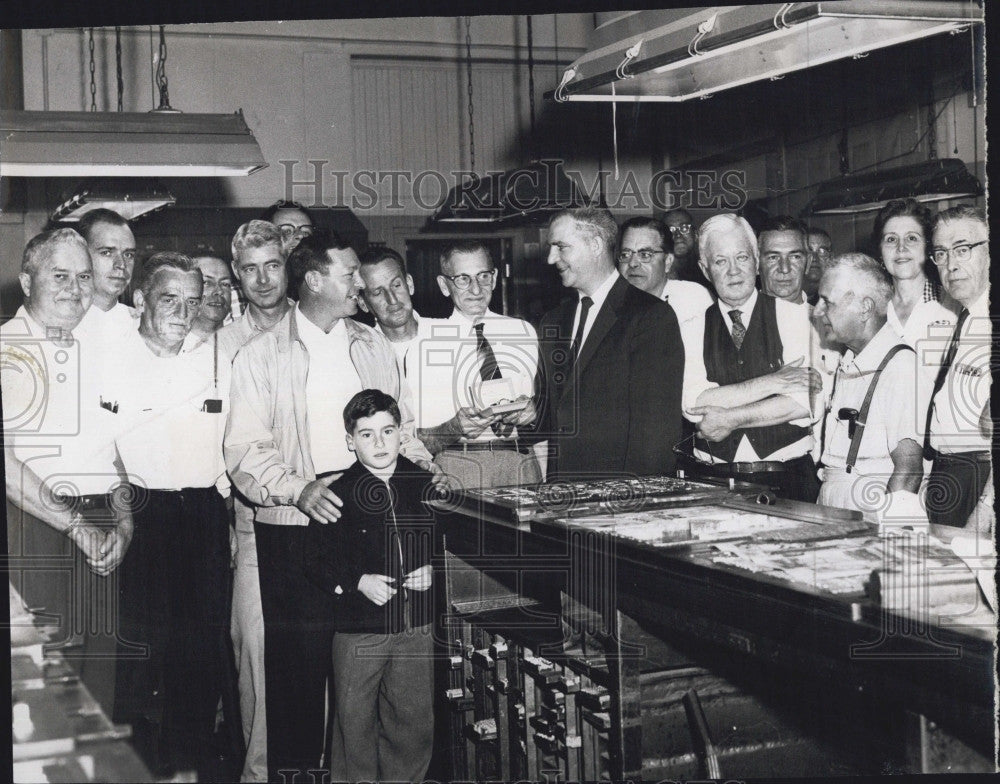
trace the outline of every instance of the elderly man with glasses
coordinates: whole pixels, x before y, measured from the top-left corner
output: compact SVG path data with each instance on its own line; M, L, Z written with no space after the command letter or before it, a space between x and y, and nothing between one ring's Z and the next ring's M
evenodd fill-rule
M928 517L939 534L952 535L956 527L979 532L989 531L993 523L991 454L992 426L990 414L992 325L988 308L990 264L988 226L982 215L971 206L963 205L942 211L936 217L933 230L931 258L939 270L944 290L962 306L934 385L928 417L928 442L934 461L926 496Z
M637 217L628 220L620 227L617 260L619 272L634 286L661 299L671 305L680 324L702 317L713 301L704 286L689 281L670 278L675 265L674 244L670 230L662 221L654 218Z
M445 473L463 487L489 487L541 482L542 468L531 444L525 441L521 430L535 421L534 385L538 359L538 340L535 330L528 322L499 314L489 308L498 281L497 272L487 247L477 240L452 242L440 256L440 274L436 278L442 294L453 301L453 314L433 325L430 335L418 345L418 370L411 382L415 390L418 434Z

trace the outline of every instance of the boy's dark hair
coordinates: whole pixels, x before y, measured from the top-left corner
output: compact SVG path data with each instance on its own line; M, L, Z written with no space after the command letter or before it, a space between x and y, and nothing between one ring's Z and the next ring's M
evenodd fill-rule
M389 412L398 427L401 422L401 416L397 402L392 396L377 389L365 389L353 396L344 409L344 421L345 429L348 434L353 434L358 421L362 418L370 417L380 412Z

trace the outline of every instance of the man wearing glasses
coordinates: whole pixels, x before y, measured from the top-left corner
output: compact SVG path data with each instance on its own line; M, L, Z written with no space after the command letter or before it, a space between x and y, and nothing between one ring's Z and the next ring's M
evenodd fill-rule
M707 308L711 306L712 300L705 287L689 281L672 279L670 275L675 265L674 244L669 230L663 222L654 218L635 217L621 225L618 255L618 271L634 286L661 299L672 306L680 325L703 316Z
M306 207L297 202L281 200L269 208L261 215L260 219L272 223L277 226L282 238L282 247L285 259L303 238L313 235L315 224L311 214Z
M451 243L440 256L440 273L436 279L443 295L451 299L454 307L451 316L434 323L430 337L419 344L419 371L410 384L419 389L416 417L418 433L444 472L463 487L491 487L541 482L542 469L531 445L522 439L519 430L535 421L534 384L538 358L538 342L535 330L527 321L498 314L489 307L499 274L485 245L473 239Z
M990 260L987 223L976 209L966 204L939 212L934 225L931 256L940 273L944 288L962 307L934 386L928 419L929 445L935 455L926 496L928 516L931 523L940 526L964 527L972 531L989 531L993 519L991 457L992 429L990 410L992 329L988 306Z
M696 240L697 230L691 214L684 209L678 208L665 213L663 220L671 235L675 259L675 263L671 271L671 277L704 285L704 280L698 268L697 257L697 244Z

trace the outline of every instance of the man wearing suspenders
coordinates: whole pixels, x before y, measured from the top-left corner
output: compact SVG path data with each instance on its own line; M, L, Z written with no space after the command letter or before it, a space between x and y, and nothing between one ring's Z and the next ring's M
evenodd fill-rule
M926 518L916 494L922 478L922 416L917 399L917 377L916 356L908 346L903 345L886 322L886 309L892 294L892 284L880 263L860 252L837 256L823 273L815 315L836 340L848 348L836 373L832 395L823 428L823 482L818 500L821 504L872 513L880 522L898 524L926 524Z

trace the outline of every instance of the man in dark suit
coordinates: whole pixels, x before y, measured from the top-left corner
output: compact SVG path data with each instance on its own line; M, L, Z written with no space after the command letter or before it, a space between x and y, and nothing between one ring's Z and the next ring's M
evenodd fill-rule
M548 263L557 267L564 285L575 294L543 317L539 331L542 394L540 434L550 437L549 479L590 478L673 473L675 463L673 447L681 438L681 398L684 356L677 319L671 306L631 285L615 269L616 224L607 209L585 208L558 212L548 224Z

